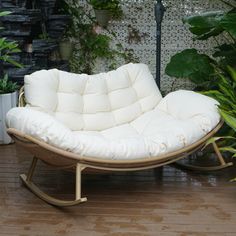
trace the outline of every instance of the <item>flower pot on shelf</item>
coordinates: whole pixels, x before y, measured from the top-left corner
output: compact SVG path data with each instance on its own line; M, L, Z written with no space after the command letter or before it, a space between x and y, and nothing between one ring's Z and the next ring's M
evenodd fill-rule
M103 27L107 27L108 23L111 18L111 14L109 10L98 9L94 9L95 14L98 24Z
M6 115L9 110L17 105L17 92L12 92L14 93L0 94L0 144L8 144L12 142L12 140L6 132L6 125L5 121Z
M69 60L71 56L73 51L74 45L71 41L67 40L63 41L62 40L59 44L59 49L61 57L62 60L65 61Z

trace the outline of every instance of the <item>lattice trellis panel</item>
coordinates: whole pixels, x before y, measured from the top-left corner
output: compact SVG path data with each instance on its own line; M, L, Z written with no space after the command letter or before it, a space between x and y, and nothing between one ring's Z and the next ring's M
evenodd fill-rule
M216 44L214 40L202 41L193 41L191 35L183 24L182 19L184 16L196 13L212 10L226 9L228 7L218 0L163 0L163 4L165 5L166 9L162 27L162 55L161 90L165 92L172 90L170 89L189 88L193 86L186 80L181 80L179 79L175 81L173 86L173 79L164 74L165 65L169 62L171 56L184 49L193 47L208 54ZM141 63L142 62L148 64L154 76L155 76L156 65L155 61L156 47L156 24L154 14L154 8L155 0L121 0L124 13L124 18L119 21L111 21L108 28L116 33L118 41L122 43L125 47L134 49L135 53ZM140 42L128 42L129 25L130 25L139 31L140 35L144 35L143 36ZM97 67L94 72L105 71L104 63L98 62ZM92 8L83 0L79 4L87 8Z

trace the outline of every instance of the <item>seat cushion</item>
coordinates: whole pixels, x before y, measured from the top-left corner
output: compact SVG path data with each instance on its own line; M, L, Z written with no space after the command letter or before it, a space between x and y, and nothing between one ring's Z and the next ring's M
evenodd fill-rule
M61 71L56 69L48 70L43 70L35 72L30 75L25 76L25 95L27 106L52 114L58 120L74 131L85 130L92 130L100 131L130 122L134 120L142 114L153 109L158 104L162 97L155 83L155 81L147 66L143 64L134 64L130 63L110 72L93 75L81 74L77 74Z
M203 95L190 91L181 90L171 93L161 100L159 104L153 109L142 114L131 122L120 125L99 131L95 130L85 130L75 131L71 130L55 118L53 114L37 111L32 108L15 108L9 111L7 115L7 126L18 130L50 144L64 150L79 154L79 156L84 156L107 159L124 160L144 158L156 157L185 147L197 141L213 129L218 124L220 117L217 108L217 102L213 99Z

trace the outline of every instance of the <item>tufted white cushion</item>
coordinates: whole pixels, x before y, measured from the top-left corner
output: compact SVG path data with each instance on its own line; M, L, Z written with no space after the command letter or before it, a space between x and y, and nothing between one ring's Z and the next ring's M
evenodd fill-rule
M217 109L217 102L213 99L191 91L182 90L170 93L163 99L147 66L143 64L127 64L114 71L92 75L83 74L79 75L61 71L55 69L47 71L39 71L25 77L25 97L28 105L24 108L13 108L7 115L7 126L14 128L59 148L73 152L83 156L112 159L133 159L156 156L180 149L196 141L205 135L215 127L220 119Z
M132 121L138 117L143 113L152 109L156 106L162 97L147 66L143 64L127 64L114 71L92 75L81 74L81 75L65 72L54 69L48 71L44 70L39 71L25 77L25 95L28 106L33 107L45 112L52 114L60 121L72 130L95 130L99 131Z

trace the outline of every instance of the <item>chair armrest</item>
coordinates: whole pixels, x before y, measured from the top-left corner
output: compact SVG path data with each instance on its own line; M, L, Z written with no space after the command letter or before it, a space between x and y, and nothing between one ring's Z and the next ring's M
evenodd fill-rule
M200 122L204 126L212 128L218 124L220 120L220 115L218 111L218 107L219 103L214 99L196 92L184 90L178 90L180 91L171 92L161 100L157 107L157 108L171 115L176 118L181 120L188 119L197 120L198 124Z
M9 128L13 128L18 130L25 134L29 135L35 138L57 147L65 149L73 150L78 144L73 137L72 131L58 121L52 116L46 113L29 108L25 107L18 107L12 109L7 113L6 118L6 126Z

